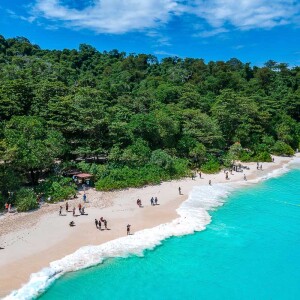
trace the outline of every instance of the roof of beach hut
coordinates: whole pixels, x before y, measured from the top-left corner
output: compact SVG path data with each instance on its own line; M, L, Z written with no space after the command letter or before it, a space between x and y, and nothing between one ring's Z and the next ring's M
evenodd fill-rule
M77 176L75 177L79 178L84 179L90 178L94 175L86 173L80 173L75 175Z

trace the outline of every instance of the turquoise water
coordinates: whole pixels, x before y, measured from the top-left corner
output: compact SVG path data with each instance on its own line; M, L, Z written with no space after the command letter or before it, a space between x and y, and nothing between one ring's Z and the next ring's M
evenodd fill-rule
M197 299L300 299L300 169L295 169L284 175L235 192L227 199L224 205L211 213L212 221L205 231L182 237L174 237L167 240L153 251L145 251L144 257L133 257L108 260L102 265L77 272L67 274L55 281L43 295L39 297L40 300L57 299Z

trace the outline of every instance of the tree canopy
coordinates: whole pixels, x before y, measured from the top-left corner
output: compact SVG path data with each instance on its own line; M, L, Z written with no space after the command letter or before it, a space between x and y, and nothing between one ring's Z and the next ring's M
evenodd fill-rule
M202 59L171 57L159 60L151 54L127 54L116 50L100 52L90 45L82 44L78 49L44 50L22 37L6 39L0 36L0 153L5 164L5 172L18 172L23 175L31 172L32 176L52 167L56 159L66 162L78 159L106 157L109 168L139 168L149 165L155 166L174 165L176 159L186 160L186 166L201 168L204 164L218 169L218 163L223 165L231 146L237 143L246 151L240 151L240 155L254 160L259 153L277 153L289 155L299 146L300 132L300 66L293 67L270 60L262 67L252 66L235 58L226 61L206 62ZM36 184L37 178L31 178Z

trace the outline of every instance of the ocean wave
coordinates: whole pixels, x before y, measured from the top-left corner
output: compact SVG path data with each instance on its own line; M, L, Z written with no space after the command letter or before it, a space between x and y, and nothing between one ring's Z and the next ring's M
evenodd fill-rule
M177 210L179 217L168 223L162 224L153 228L139 231L132 235L119 238L97 246L89 246L83 247L71 254L59 260L50 263L50 266L41 270L40 272L32 274L28 283L24 285L18 290L14 291L3 300L25 300L34 298L41 294L51 283L65 273L93 266L102 263L106 258L125 257L132 255L142 256L145 250L150 250L161 244L162 241L172 236L181 236L204 230L211 220L211 218L208 212L213 209L222 205L231 192L239 188L243 185L249 185L264 180L282 175L290 170L290 166L294 163L300 164L300 158L296 158L292 162L257 179L232 183L215 184L212 186L195 186L191 192L187 200L183 202Z

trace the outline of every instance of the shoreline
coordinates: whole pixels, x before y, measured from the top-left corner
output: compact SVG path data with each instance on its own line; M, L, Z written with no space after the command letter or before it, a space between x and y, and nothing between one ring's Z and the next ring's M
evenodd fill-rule
M30 274L35 273L48 266L52 262L73 253L81 247L94 245L98 246L110 241L126 236L126 226L129 222L132 226L132 231L137 233L131 238L140 237L139 232L166 223L171 222L178 217L177 209L188 197L194 186L208 186L208 180L212 180L212 189L215 183L230 183L243 181L243 173L247 175L248 181L262 178L269 173L275 170L279 170L293 159L288 157L275 157L275 163L263 163L263 170L256 170L256 163L243 163L243 165L249 166L251 170L245 170L244 173L239 172L229 176L231 180L226 180L223 171L217 174L203 174L203 180L198 177L194 180L189 178L175 181L164 182L156 186L148 186L136 189L132 188L116 192L97 192L91 189L86 192L89 202L86 206L87 215L74 218L70 212L64 217L58 216L58 211L61 203L48 205L35 212L1 216L0 221L0 245L6 248L0 252L3 258L0 262L1 271L0 278L1 286L0 297L7 295L13 290L20 288L22 284L28 282ZM102 216L108 220L108 226L111 230L100 231L95 228L94 219ZM149 200L157 195L159 205L152 207ZM70 208L82 201L80 196L78 199L69 201ZM135 203L138 198L142 199L143 208L139 208ZM69 221L74 219L76 226L72 228L68 226ZM184 195L178 195L178 186Z

